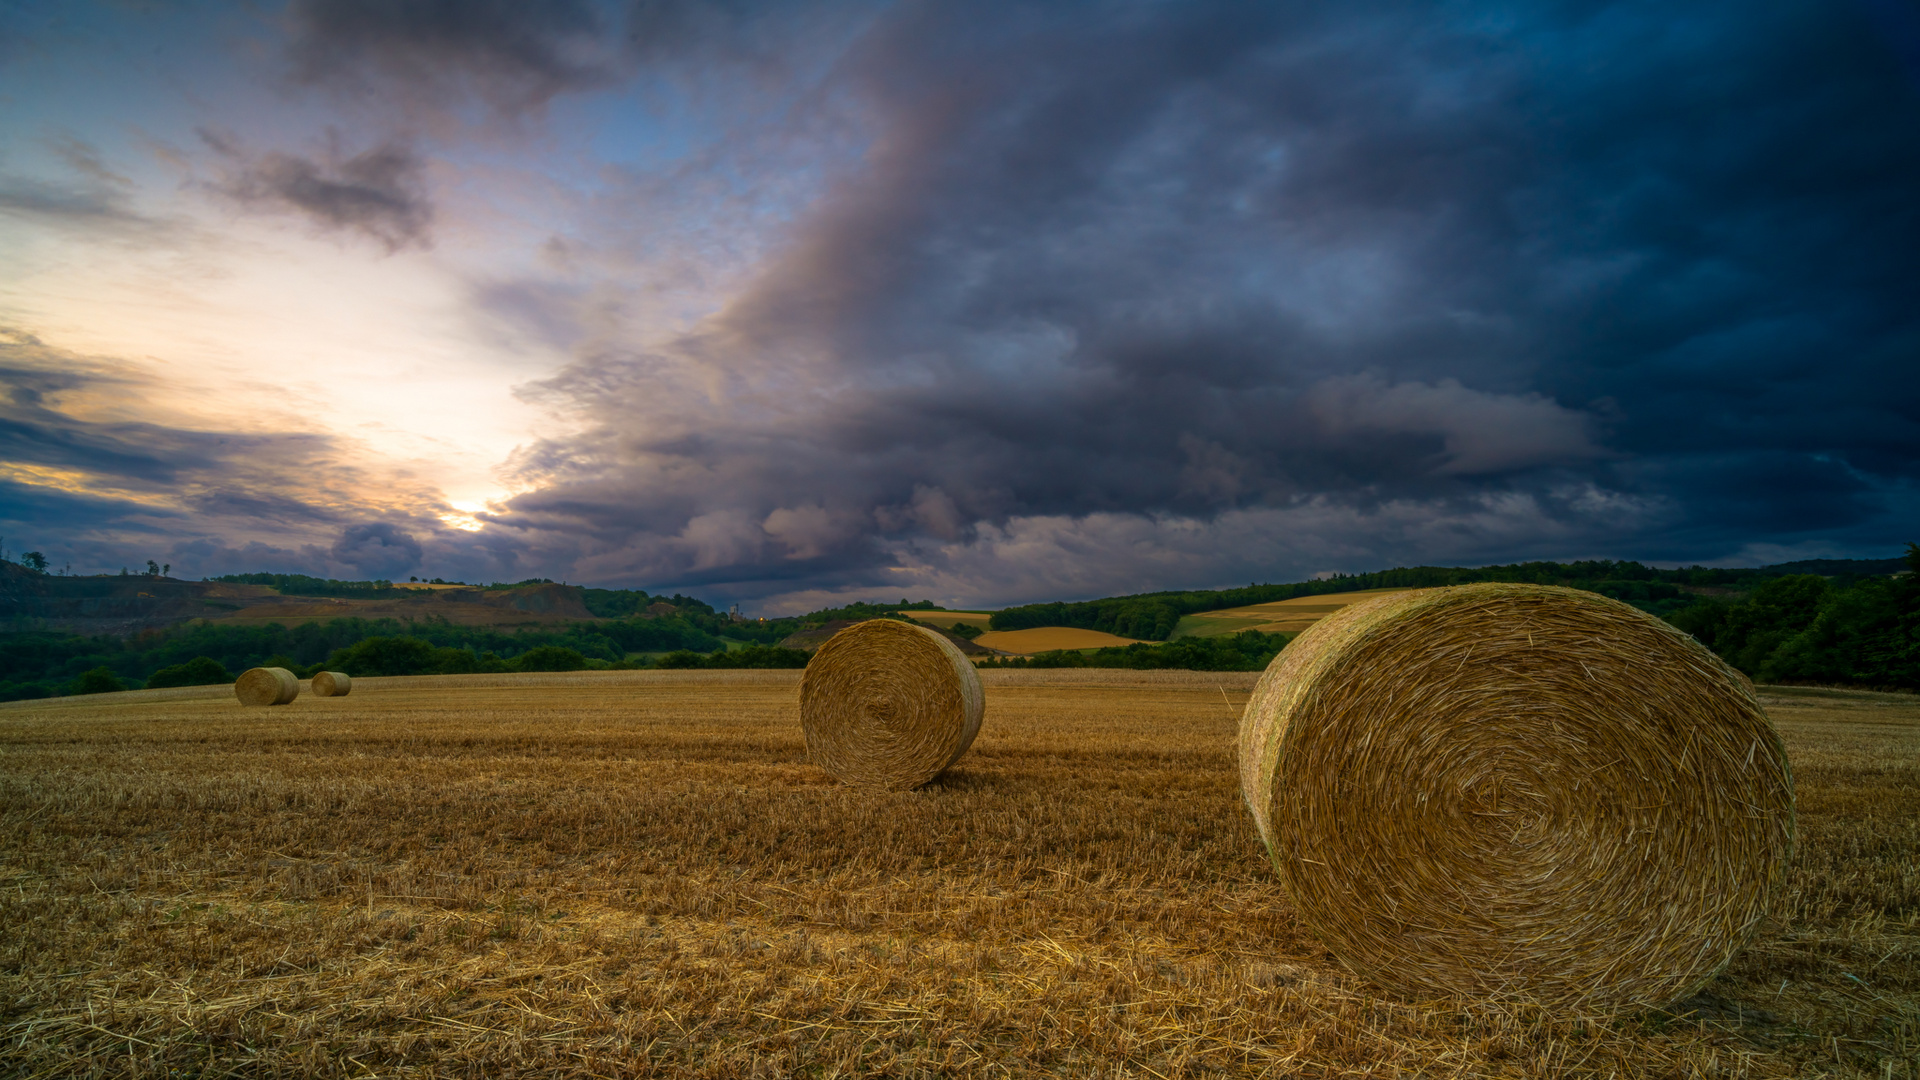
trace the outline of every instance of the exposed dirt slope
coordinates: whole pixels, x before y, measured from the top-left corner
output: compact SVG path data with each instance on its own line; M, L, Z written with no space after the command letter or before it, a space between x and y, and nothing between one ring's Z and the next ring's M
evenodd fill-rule
M444 619L455 624L479 626L594 620L577 587L547 584L492 590L471 587L433 590L385 590L364 598L287 596L265 586L189 581L142 575L65 577L34 574L10 563L0 563L0 629L48 629L72 633L119 635L169 627L193 620L297 623L351 617L411 620Z

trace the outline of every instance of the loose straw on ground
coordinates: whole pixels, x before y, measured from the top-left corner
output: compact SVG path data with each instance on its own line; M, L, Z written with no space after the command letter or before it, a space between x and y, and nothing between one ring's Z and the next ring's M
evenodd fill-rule
M248 670L239 676L234 684L236 696L243 705L262 706L288 704L299 695L299 681L290 670L277 667L257 667Z
M349 675L340 672L322 671L313 676L310 683L312 691L317 697L346 697L351 691L351 679Z
M1304 920L1345 965L1397 993L1591 1007L1663 1004L1687 995L1717 975L1754 936L1782 883L1794 836L1793 781L1782 743L1746 681L1688 635L1630 606L1587 592L1546 586L1481 584L1387 595L1349 608L1311 627L1278 655L1256 688L1239 728L1243 791L1280 877Z
M965 656L941 634L906 622L878 618L845 628L819 648L809 662L801 682L800 713L810 756L817 765L847 784L904 791L928 782L958 760L978 734L985 703L977 673Z

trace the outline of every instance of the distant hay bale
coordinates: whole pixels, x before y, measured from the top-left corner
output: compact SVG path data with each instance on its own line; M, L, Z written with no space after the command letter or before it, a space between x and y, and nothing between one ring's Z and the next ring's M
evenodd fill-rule
M1662 1004L1686 996L1718 974L1754 936L1782 883L1794 840L1793 780L1782 743L1746 681L1691 637L1628 605L1579 590L1530 585L1480 584L1389 595L1349 608L1314 625L1278 655L1259 683L1240 723L1242 789L1275 866L1304 921L1346 966L1399 994L1597 1007Z
M808 664L801 683L800 713L811 760L843 782L855 786L905 790L925 784L959 759L977 736L985 703L977 672L960 651L940 633L905 622L877 618L848 627L819 647Z
M243 705L256 706L281 705L293 701L299 694L299 680L290 670L277 667L258 667L247 670L234 683L236 696Z
M311 690L317 697L344 697L350 693L352 682L349 675L339 672L323 671L314 675L311 680Z

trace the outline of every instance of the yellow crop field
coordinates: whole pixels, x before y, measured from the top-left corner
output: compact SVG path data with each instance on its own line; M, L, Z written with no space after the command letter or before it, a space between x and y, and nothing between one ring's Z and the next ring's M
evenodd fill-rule
M963 623L976 626L983 630L987 629L993 613L908 611L896 612L919 622L947 629Z
M1186 618L1194 621L1183 628L1184 632L1204 637L1250 629L1266 632L1298 633L1325 616L1352 604L1381 595L1406 591L1401 589L1376 589L1305 597L1196 614Z
M223 686L0 705L0 1074L22 1076L448 1076L1805 1077L1914 1078L1920 1051L1920 709L1913 696L1762 688L1799 776L1799 847L1776 915L1733 968L1673 1014L1599 1018L1387 998L1339 968L1295 920L1240 800L1234 736L1253 673L986 670L987 720L973 749L944 778L919 791L880 795L843 789L807 762L797 712L798 672L622 672L356 680L352 696L242 709Z
M1041 627L1023 630L987 632L974 639L975 643L987 648L1014 654L1031 654L1053 650L1082 649L1135 644L1136 640L1097 631L1067 627Z

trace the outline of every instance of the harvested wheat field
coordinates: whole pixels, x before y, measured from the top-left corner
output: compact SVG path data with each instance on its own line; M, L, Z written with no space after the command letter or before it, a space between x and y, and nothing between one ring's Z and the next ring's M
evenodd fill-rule
M959 625L971 625L983 631L988 630L993 612L934 612L915 610L904 610L893 613L910 618L917 622L950 630Z
M1295 633L1303 631L1321 618L1357 603L1380 596L1408 591L1404 589L1374 589L1351 592L1298 597L1287 600L1200 613L1182 618L1182 633L1194 636L1217 636L1252 629L1270 633Z
M218 686L0 706L0 1072L11 1075L624 1076L1699 1076L1920 1078L1920 705L1912 696L1763 689L1798 779L1800 843L1774 923L1682 1012L1606 1018L1384 997L1339 967L1298 925L1240 799L1234 735L1254 674L985 671L987 717L969 754L930 786L904 794L849 790L804 762L795 671L598 673L356 680L352 695L249 710Z
M1002 652L1025 655L1054 650L1088 649L1136 644L1136 640L1098 631L1068 627L1042 627L1024 630L987 632L974 639L976 644Z

